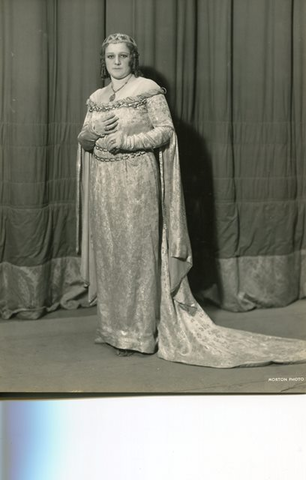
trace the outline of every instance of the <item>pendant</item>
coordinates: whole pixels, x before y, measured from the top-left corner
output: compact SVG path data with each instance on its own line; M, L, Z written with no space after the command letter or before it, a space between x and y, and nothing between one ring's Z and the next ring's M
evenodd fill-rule
M115 93L113 94L109 97L109 101L113 101L115 98Z

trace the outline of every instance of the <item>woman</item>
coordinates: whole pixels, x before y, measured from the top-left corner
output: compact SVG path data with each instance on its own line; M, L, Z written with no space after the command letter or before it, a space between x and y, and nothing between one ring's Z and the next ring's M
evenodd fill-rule
M98 312L98 327L96 343L108 343L117 349L119 355L126 356L135 351L149 354L155 352L158 344L158 355L166 360L223 368L278 362L279 363L306 361L306 342L254 334L216 326L197 303L190 292L187 274L192 265L192 257L186 223L184 203L181 186L177 141L170 114L165 98L165 91L154 82L140 76L137 45L130 36L118 33L109 36L103 43L101 53L101 78L110 77L110 84L94 92L87 102L88 110L82 130L79 135L78 170L81 183L82 219L81 251L82 255L82 273L88 284L90 301L97 298ZM158 152L158 163L154 154Z

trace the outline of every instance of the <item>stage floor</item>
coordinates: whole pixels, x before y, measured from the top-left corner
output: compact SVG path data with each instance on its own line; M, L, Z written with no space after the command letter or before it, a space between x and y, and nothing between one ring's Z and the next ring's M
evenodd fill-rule
M169 362L159 359L157 355L145 356L138 354L125 358L118 357L110 346L93 344L96 325L96 308L72 310L58 310L38 320L23 320L13 319L0 322L0 392L5 393L22 392L31 393L131 393L171 393L199 394L234 393L306 393L306 364L281 365L273 364L267 366L247 368L220 369L192 366ZM284 336L293 338L306 339L306 300L301 300L285 308L258 310L245 313L231 313L206 304L205 309L214 321L219 325L273 335Z

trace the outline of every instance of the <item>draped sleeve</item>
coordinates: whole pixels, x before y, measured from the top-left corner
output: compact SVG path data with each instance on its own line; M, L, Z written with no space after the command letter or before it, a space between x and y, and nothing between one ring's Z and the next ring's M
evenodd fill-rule
M90 166L91 154L83 149L80 143L77 150L77 184L76 207L76 226L77 230L76 243L76 250L78 254L81 254L81 276L84 282L84 284L88 289L88 299L90 303L95 301L97 292L96 287L96 273L94 259L93 249L91 241L90 214L90 199L89 188Z
M169 274L170 285L170 289L173 295L177 293L183 280L187 275L192 266L192 254L190 241L188 232L184 198L181 179L178 145L176 133L172 132L169 143L159 149L162 200L162 208L165 239L164 243L165 247Z
M87 100L87 112L82 129L78 136L78 142L82 147L85 151L89 151L93 150L94 147L97 140L98 140L99 136L94 130L92 123L92 112L90 108L90 100Z

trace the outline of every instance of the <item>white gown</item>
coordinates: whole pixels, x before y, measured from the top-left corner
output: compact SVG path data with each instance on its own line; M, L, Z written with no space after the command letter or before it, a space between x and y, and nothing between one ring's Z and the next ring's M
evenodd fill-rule
M99 92L90 99L89 106L94 114L112 111L121 119L127 140L118 156L109 153L90 133L92 117L89 112L79 139L88 150L95 144L94 150L90 153L80 146L78 151L79 205L81 234L82 274L89 287L90 300L97 297L98 309L98 343L108 343L119 348L133 349L146 353L153 353L156 347L158 356L166 360L190 364L220 368L261 365L271 363L293 363L306 362L306 341L263 335L221 327L214 324L194 298L189 287L187 274L192 265L192 258L181 183L177 140L163 90L146 79L138 78L137 85L139 93L110 103L99 103ZM161 242L154 233L158 233L158 216L156 208L161 196ZM159 153L159 169L155 168L153 150ZM130 174L134 162L138 169L138 176ZM120 186L125 181L124 192ZM156 173L160 178L156 183Z

